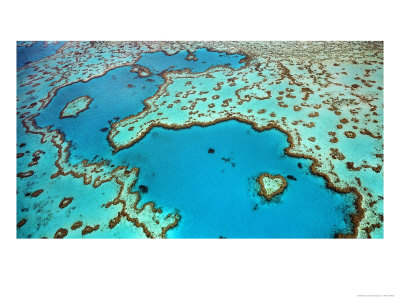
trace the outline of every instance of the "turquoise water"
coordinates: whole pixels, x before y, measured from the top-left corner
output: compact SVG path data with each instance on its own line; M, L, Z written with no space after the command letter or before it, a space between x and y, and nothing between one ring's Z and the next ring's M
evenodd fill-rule
M40 127L51 125L65 134L66 140L71 141L70 162L74 164L86 159L93 161L110 160L113 165L126 165L140 168L139 179L133 190L141 190L142 203L153 201L165 211L178 210L182 218L178 226L167 233L168 238L216 238L220 237L235 238L330 238L337 232L346 232L350 231L349 214L354 212L352 196L339 194L327 189L322 178L309 174L310 160L287 157L283 151L288 145L285 135L275 129L258 133L248 125L233 120L204 128L198 126L177 131L154 127L140 142L113 155L107 140L107 134L111 124L125 117L139 113L144 107L143 101L156 93L163 80L160 73L168 68L177 70L187 68L194 72L201 72L215 65L228 64L234 68L243 66L241 55L228 55L202 49L195 52L198 61L185 61L188 51L183 51L170 57L161 52L143 55L137 64L150 68L152 74L145 78L138 77L137 73L133 73L130 66L117 68L85 83L79 82L60 89L50 103L36 119ZM266 203L258 194L257 177L264 172L285 176L292 175L297 180L287 179L288 186L284 193L276 197L272 203ZM84 95L94 98L89 108L75 118L59 119L60 112L69 101ZM65 220L58 220L54 228L68 222L68 213ZM91 217L96 224L101 214ZM215 153L208 153L210 148L214 149ZM88 206L87 211L96 211ZM111 191L103 188L104 193ZM96 209L101 210L100 203Z
M152 95L156 92L163 81L162 77L155 75L144 78L139 78L137 74L129 71L133 68L129 66L115 69L107 73L103 76L96 78L86 83L79 82L59 90L56 95L46 109L37 118L38 125L43 127L52 124L54 128L61 129L65 135L67 140L71 141L71 163L78 163L84 159L88 159L92 161L99 161L103 159L111 159L112 150L107 140L107 135L110 128L110 124L130 115L139 113L144 107L143 100ZM83 95L87 95L93 99L88 109L78 114L77 118L66 118L60 119L59 115L61 111L69 101ZM132 83L132 87L127 86Z
M194 73L197 72L203 72L212 66L223 65L229 66L235 69L241 68L244 64L239 61L246 57L244 56L236 54L227 55L226 53L212 52L204 48L193 52L197 59L196 61L192 60L187 60L184 58L188 55L188 51L181 51L176 54L171 56L167 55L163 52L145 53L141 54L141 59L136 63L139 65L146 66L153 73L158 74L166 70L176 70L188 68Z
M283 153L288 144L286 135L276 130L257 132L249 125L235 121L229 121L206 127L195 126L189 129L175 130L154 127L141 141L129 148L121 151L125 158L140 168L139 178L136 186L142 185L148 187L148 193L142 193L142 202L154 201L163 208L177 208L182 218L180 225L168 232L167 237L176 238L217 238L221 236L229 238L331 238L336 231L345 232L350 229L348 215L353 212L353 196L336 193L326 188L324 180L320 177L310 174L309 169L311 164L310 160L289 157ZM280 174L287 179L288 185L285 191L269 204L257 195L258 187L254 180L263 172L274 174ZM208 153L209 148L215 149L215 153ZM292 175L296 180L288 179L287 175Z
M60 89L47 107L36 119L38 125L42 127L50 125L62 131L65 135L67 140L71 141L71 163L77 163L85 159L93 161L99 161L106 159L115 161L115 156L112 155L112 150L107 140L108 131L112 123L129 116L137 114L144 109L143 101L155 94L164 80L158 73L173 65L175 70L188 68L193 72L202 72L210 67L223 64L228 64L234 68L239 68L245 64L239 62L245 56L235 54L231 55L212 52L205 49L199 49L194 54L198 57L198 61L189 61L184 58L188 55L188 51L182 51L172 56L165 55L164 52L148 53L143 54L138 64L151 69L152 75L141 79L137 73L131 72L131 66L117 68L108 72L104 75L93 79L85 83L79 82ZM82 112L75 118L59 118L60 112L69 101L84 95L90 96L93 100L88 110ZM129 161L124 161L124 163L134 167Z
M44 44L46 43L41 41L39 42L35 42L31 47L19 46L17 41L17 68L23 67L25 65L31 62L37 61L51 55L55 54L56 52L65 42L59 42L56 44Z

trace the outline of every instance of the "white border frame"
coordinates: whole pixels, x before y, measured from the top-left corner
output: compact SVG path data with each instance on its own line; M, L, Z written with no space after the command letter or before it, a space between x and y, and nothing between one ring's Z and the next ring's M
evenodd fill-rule
M398 281L399 259L398 228L399 199L396 192L399 164L396 155L399 148L398 129L399 96L396 92L399 49L398 34L398 10L393 2L337 0L333 2L313 1L216 1L206 0L194 2L184 1L106 1L100 0L95 2L70 0L65 2L20 0L3 4L1 21L2 35L1 59L2 109L1 185L2 189L1 245L1 299L107 299L114 298L157 299L331 299L340 300L365 298L356 295L395 295L384 298L397 299L400 294ZM385 44L385 169L385 219L383 240L173 240L166 241L146 240L75 240L67 241L17 240L15 230L15 96L15 40L384 40Z

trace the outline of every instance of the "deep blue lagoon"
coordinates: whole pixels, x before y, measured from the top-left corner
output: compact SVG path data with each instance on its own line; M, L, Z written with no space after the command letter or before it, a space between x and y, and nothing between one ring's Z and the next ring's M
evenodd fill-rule
M140 141L130 148L121 151L125 158L140 168L139 179L136 186L143 185L148 187L148 192L141 195L144 202L154 201L163 208L177 208L182 217L181 224L167 233L170 238L216 238L220 237L235 238L332 238L336 232L348 232L351 228L348 215L354 212L352 195L340 194L326 188L324 179L309 173L310 160L294 158L284 155L284 150L288 145L287 136L278 130L256 131L249 125L235 121L228 121L206 127L195 126L191 128L178 130L154 128ZM266 203L264 199L257 194L259 188L256 183L256 177L265 172L272 174L291 175L297 180L287 179L288 185L285 191L273 203ZM215 150L214 154L207 152L210 148Z
M65 134L67 140L71 141L71 163L75 164L85 159L92 161L113 160L112 149L106 139L111 124L126 117L140 113L144 108L143 101L156 93L159 87L164 81L160 73L165 69L174 70L190 69L193 73L202 72L213 66L225 64L237 69L245 65L241 61L244 57L243 55L212 52L205 49L200 49L193 53L199 58L195 61L185 59L189 52L181 51L171 57L163 52L147 53L142 54L137 64L150 69L151 73L148 77L139 77L136 72L131 72L132 66L119 67L108 72L102 76L93 79L87 82L78 82L60 89L46 108L36 119L38 125L42 127L50 125L54 128L59 129ZM60 112L69 101L84 95L90 96L94 100L89 109L80 113L74 118L59 118ZM128 160L123 162L134 168Z

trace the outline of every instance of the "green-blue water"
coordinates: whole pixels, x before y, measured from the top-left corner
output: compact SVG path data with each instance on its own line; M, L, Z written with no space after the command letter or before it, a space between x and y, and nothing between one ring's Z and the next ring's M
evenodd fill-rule
M130 72L131 66L117 68L108 72L103 76L93 79L86 83L80 82L65 87L59 90L48 106L37 118L37 124L42 127L52 125L64 133L67 140L71 141L71 163L77 163L85 159L96 161L104 159L116 159L112 155L112 149L106 140L110 124L126 117L137 114L144 109L143 101L156 93L159 87L164 81L160 74L164 70L172 66L177 70L188 68L193 72L202 72L213 66L227 64L236 69L245 64L239 62L245 56L235 54L229 55L216 52L211 52L205 49L199 49L194 54L198 57L198 61L189 61L184 58L188 55L188 51L182 51L172 56L168 56L162 52L148 53L143 54L137 64L150 68L152 75L141 79L137 73ZM88 110L82 112L75 118L68 118L60 119L59 114L68 102L83 95L87 95L94 99ZM129 161L123 162L133 167Z
M175 130L159 128L153 128L147 136L129 149L121 151L125 158L141 169L137 186L144 185L148 187L148 193L142 193L143 202L154 201L163 208L178 208L182 217L180 226L168 232L168 237L184 238L216 238L220 236L231 238L330 238L338 231L345 232L350 228L348 214L353 212L353 196L339 194L326 188L324 180L320 177L310 174L309 168L311 164L310 160L289 157L283 153L288 144L286 135L276 130L257 132L249 125L235 121L229 121L203 128L196 126L189 129ZM265 172L285 176L289 185L283 193L276 197L277 202L267 204L257 193L256 177ZM292 175L296 180L287 179L287 175ZM209 148L215 149L215 153L208 153ZM302 169L297 164L301 163Z
M140 186L147 186L147 192L141 192L142 203L150 201L167 211L178 210L182 218L178 226L168 232L167 237L178 238L216 238L220 237L237 238L330 238L337 232L346 232L350 231L349 214L354 212L352 195L339 194L327 189L322 178L309 174L310 160L287 157L283 149L288 146L285 134L275 130L256 132L248 125L233 120L204 128L196 127L174 131L155 127L140 142L113 155L106 137L111 123L139 112L144 108L143 101L154 94L163 81L160 73L166 69L181 69L188 68L193 72L201 72L214 65L227 64L236 69L242 66L240 55L228 55L202 49L196 51L197 61L184 60L188 52L184 51L170 57L161 52L143 54L138 64L149 68L153 74L142 79L128 67L118 68L85 83L80 82L60 89L50 103L36 119L40 127L51 125L65 134L66 140L71 141L70 162L74 164L85 159L92 161L110 160L113 165L127 165L140 168L139 179L133 190L138 190ZM264 172L285 176L292 175L296 180L288 179L288 188L269 205L258 194L257 177ZM67 102L86 94L94 99L89 109L81 113L75 118L59 119L60 112ZM86 214L90 209L84 205L74 213ZM112 190L111 184L97 191L109 194ZM65 220L58 220L59 226L67 223L70 213L64 215ZM124 233L116 236L127 236L125 226ZM211 147L215 153L207 152Z

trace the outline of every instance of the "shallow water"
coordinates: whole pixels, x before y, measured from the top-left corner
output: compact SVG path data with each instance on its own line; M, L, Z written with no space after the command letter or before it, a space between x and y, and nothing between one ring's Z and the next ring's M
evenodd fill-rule
M151 72L157 74L167 70L178 70L188 68L194 73L206 71L209 67L220 65L225 65L237 69L245 64L239 60L246 58L242 55L236 54L229 54L211 51L203 48L193 52L197 60L187 60L185 59L189 52L185 51L181 51L174 55L170 56L163 52L145 53L142 54L140 59L136 64L149 68Z
M182 218L177 226L166 233L168 238L332 238L336 232L348 233L352 230L349 215L355 212L353 195L337 193L326 188L324 179L310 173L311 160L288 157L283 150L289 146L286 135L274 129L261 132L255 131L250 125L236 121L229 121L205 127L194 126L188 129L174 130L154 127L142 140L130 147L114 154L106 138L111 124L126 117L139 114L144 108L144 100L154 95L163 83L162 72L166 70L181 70L187 68L193 73L202 72L215 65L228 65L235 69L243 67L242 56L216 52L200 49L195 52L196 60L185 60L189 52L183 51L171 56L161 52L142 54L137 64L148 68L152 74L142 78L132 71L132 66L119 67L87 82L77 82L60 89L46 108L39 111L40 115L35 118L39 127L51 125L53 129L59 129L71 143L69 162L75 164L87 158L91 163L109 159L111 165L117 166L140 167L139 178L132 191L141 190L141 204L153 202L167 213L177 210ZM113 206L111 211L104 210L104 203L113 199L119 187L109 184L88 190L84 185L72 189L68 195L76 199L68 210L63 211L57 218L41 220L42 208L50 213L57 210L60 195L77 181L69 177L57 177L34 202L23 194L42 188L39 171L29 179L19 180L18 203L18 220L25 216L30 220L35 219L38 226L47 226L52 234L59 228L83 218L93 225L114 218L119 211ZM286 189L269 203L258 194L259 187L255 179L263 173L285 176L288 184ZM87 237L143 237L144 233L135 227L132 231L124 220L110 232L107 225ZM74 118L59 119L60 113L67 103L80 96L88 96L93 99L88 109L81 112ZM50 168L42 175L50 176L53 172L56 150L45 149ZM23 227L18 233L18 237L40 237L39 233L32 235L30 227ZM19 170L30 161L24 157L18 161ZM92 195L102 198L103 202L89 202ZM39 139L30 146L34 152L40 146ZM80 237L80 232L71 232L67 237ZM262 102L255 102L252 108L257 111ZM210 90L215 86L216 77L210 86L202 86ZM23 136L24 129L19 127L19 137Z
M61 129L65 135L67 140L71 141L71 163L77 163L85 159L101 161L101 157L110 159L112 150L107 141L107 133L110 128L110 124L118 120L126 117L130 115L139 113L144 107L143 100L155 93L164 80L159 76L154 75L146 78L141 78L136 74L129 71L133 68L129 66L115 69L98 78L96 78L86 83L79 82L59 90L57 94L49 105L37 119L38 126L44 127L52 124L54 128ZM59 116L61 111L69 101L84 95L90 96L93 100L88 109L78 114L76 118L66 118L60 119ZM132 87L127 86L132 83Z
M168 232L167 236L175 238L217 238L221 236L229 238L331 238L336 231L345 232L349 230L348 214L354 211L352 207L353 196L339 194L326 188L324 180L320 177L310 174L310 160L289 157L283 153L288 144L286 135L274 129L261 132L254 131L251 126L237 121L229 121L206 127L195 126L189 129L175 130L154 127L141 141L129 148L121 151L125 158L140 168L139 178L136 186L143 185L148 187L148 193L142 193L142 202L154 201L163 208L177 208L182 218L180 225ZM260 174L266 172L272 174L280 174L286 178L289 185L282 194L275 197L273 203L266 203L263 198L257 195L258 187L255 180ZM215 153L207 153L210 148L214 149ZM297 180L287 179L290 174ZM301 163L302 169L297 164Z
M28 47L24 46L17 46L17 68L23 67L25 65L31 62L37 61L51 55L55 54L56 52L65 42L59 42L55 44L45 44L45 42L35 42L32 46Z
M144 78L139 77L137 73L131 72L131 66L117 68L108 72L102 76L86 82L79 82L60 89L47 107L37 118L37 124L42 127L53 125L53 128L60 129L65 135L67 140L71 141L71 163L77 163L85 159L93 161L100 161L104 159L114 160L115 164L119 164L112 155L112 150L107 140L107 136L110 124L126 117L140 113L144 108L143 101L156 93L159 87L165 81L160 75L156 75L169 66L174 66L174 70L189 68L193 72L202 72L211 67L220 64L228 64L235 68L239 68L245 64L239 62L245 56L235 54L235 55L222 54L218 52L211 52L205 49L200 49L193 53L198 57L198 61L189 61L184 58L188 55L188 51L182 51L174 55L169 56L161 52L143 54L137 64L149 68L153 74ZM82 112L75 118L59 119L60 113L67 103L74 99L86 95L93 99L88 110ZM125 163L133 167L127 160Z

